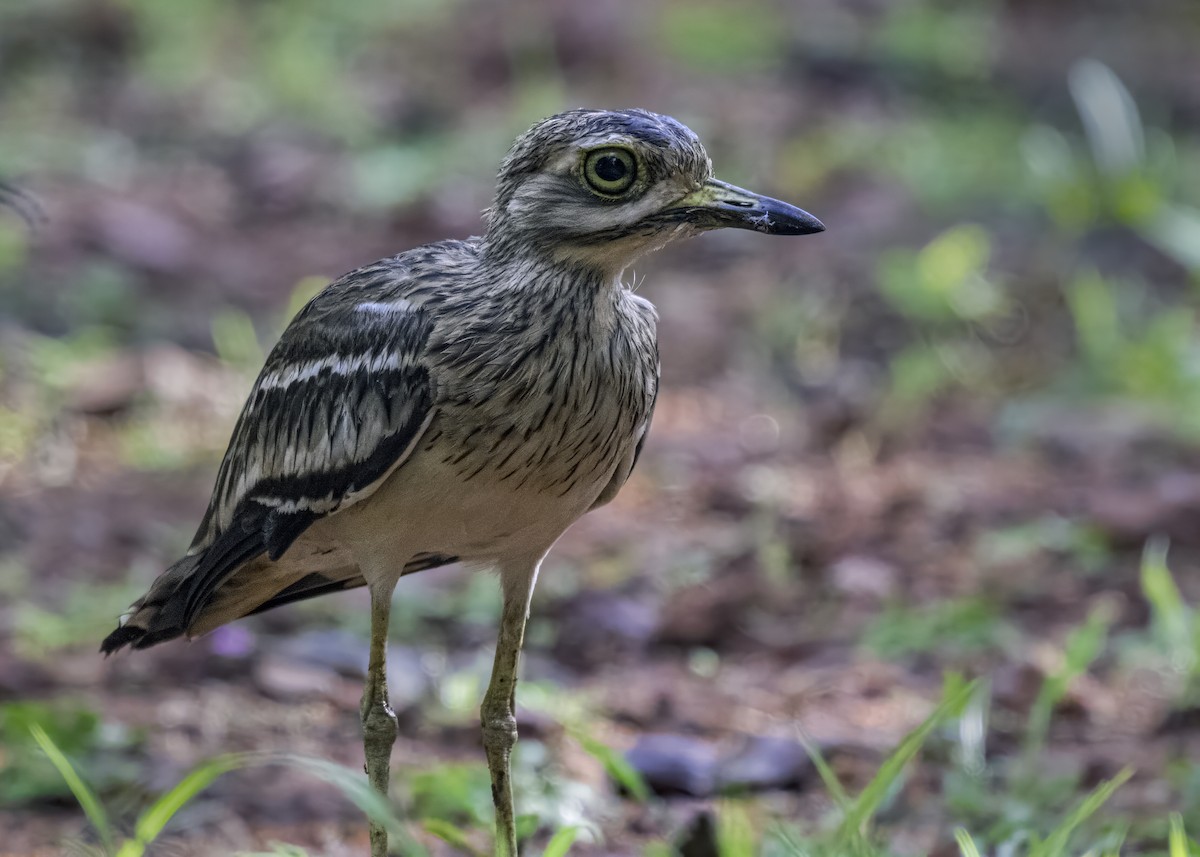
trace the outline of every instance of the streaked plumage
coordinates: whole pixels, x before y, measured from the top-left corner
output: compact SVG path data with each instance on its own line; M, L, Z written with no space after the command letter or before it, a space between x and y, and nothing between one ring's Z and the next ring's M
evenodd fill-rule
M693 133L671 118L640 111L574 111L544 120L518 139L502 166L485 236L424 246L349 273L325 289L297 315L267 359L236 425L210 503L187 555L161 575L102 646L105 653L200 633L244 615L327 592L368 584L386 633L386 602L399 576L454 561L498 569L505 589L505 612L493 686L485 703L485 725L494 731L511 719L511 689L524 614L540 560L563 531L586 511L611 500L631 473L648 429L659 384L654 308L621 283L621 273L636 257L677 237L725 225L785 235L819 231L820 223L797 209L712 180L710 161ZM372 676L364 702L364 716L381 703L373 643ZM511 738L488 738L489 762ZM505 828L501 784L496 803Z

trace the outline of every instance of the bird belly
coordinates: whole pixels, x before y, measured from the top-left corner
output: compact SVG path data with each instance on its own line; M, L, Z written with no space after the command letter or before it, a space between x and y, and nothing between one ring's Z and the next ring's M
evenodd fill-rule
M412 555L435 552L467 563L489 565L540 558L567 528L589 509L608 482L629 443L615 444L594 462L587 456L579 466L587 472L580 478L568 478L571 469L560 464L515 472L473 461L474 456L461 457L463 449L450 443L420 449L367 500L325 520L333 536L344 543L358 557L369 582L372 576L366 565L365 557L387 557L377 574L398 573ZM489 460L498 464L494 452Z

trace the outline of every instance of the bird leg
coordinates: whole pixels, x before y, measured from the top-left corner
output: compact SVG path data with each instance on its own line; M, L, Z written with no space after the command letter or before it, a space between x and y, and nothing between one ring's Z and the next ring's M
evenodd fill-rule
M532 593L537 574L537 564L530 568L524 568L517 572L503 571L501 579L503 590L503 608L491 680L483 700L481 711L484 744L492 783L492 793L496 814L496 854L502 857L517 857L517 851L510 764L511 751L517 739L517 727L515 715L515 691L519 658Z
M393 585L371 585L371 638L367 680L360 707L364 735L365 767L370 784L386 799L388 794L391 751L398 732L397 718L389 704L386 677L386 650ZM386 828L372 818L369 829L371 857L388 857L388 836Z

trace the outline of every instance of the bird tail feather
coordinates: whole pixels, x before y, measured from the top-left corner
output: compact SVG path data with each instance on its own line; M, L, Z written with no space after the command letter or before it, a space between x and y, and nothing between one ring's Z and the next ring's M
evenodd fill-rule
M182 585L190 579L204 556L200 553L186 556L172 565L153 582L146 594L132 604L128 611L122 615L119 627L101 642L101 650L106 656L129 644L135 649L143 649L155 644L181 636L186 632L186 603L191 587Z

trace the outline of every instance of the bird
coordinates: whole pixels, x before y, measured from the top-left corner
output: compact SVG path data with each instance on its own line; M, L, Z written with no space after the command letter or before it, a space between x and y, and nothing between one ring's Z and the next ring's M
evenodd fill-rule
M714 179L710 158L695 133L672 117L643 110L573 109L542 120L518 137L501 163L481 236L431 243L357 269L331 283L299 311L271 350L233 429L206 512L185 555L159 575L100 646L106 656L125 646L141 649L179 637L193 638L233 620L304 599L365 586L369 590L371 625L367 674L360 709L367 777L386 797L397 722L386 695L385 658L391 600L400 577L455 562L497 573L503 600L492 674L481 704L483 742L492 784L498 854L515 857L517 850L509 759L517 737L515 694L519 657L532 594L543 559L561 534L582 515L611 501L629 477L646 442L660 382L655 308L622 278L634 260L673 241L725 226L774 235L806 235L826 229L817 218L796 206ZM387 854L387 831L372 820L369 837L372 857Z

